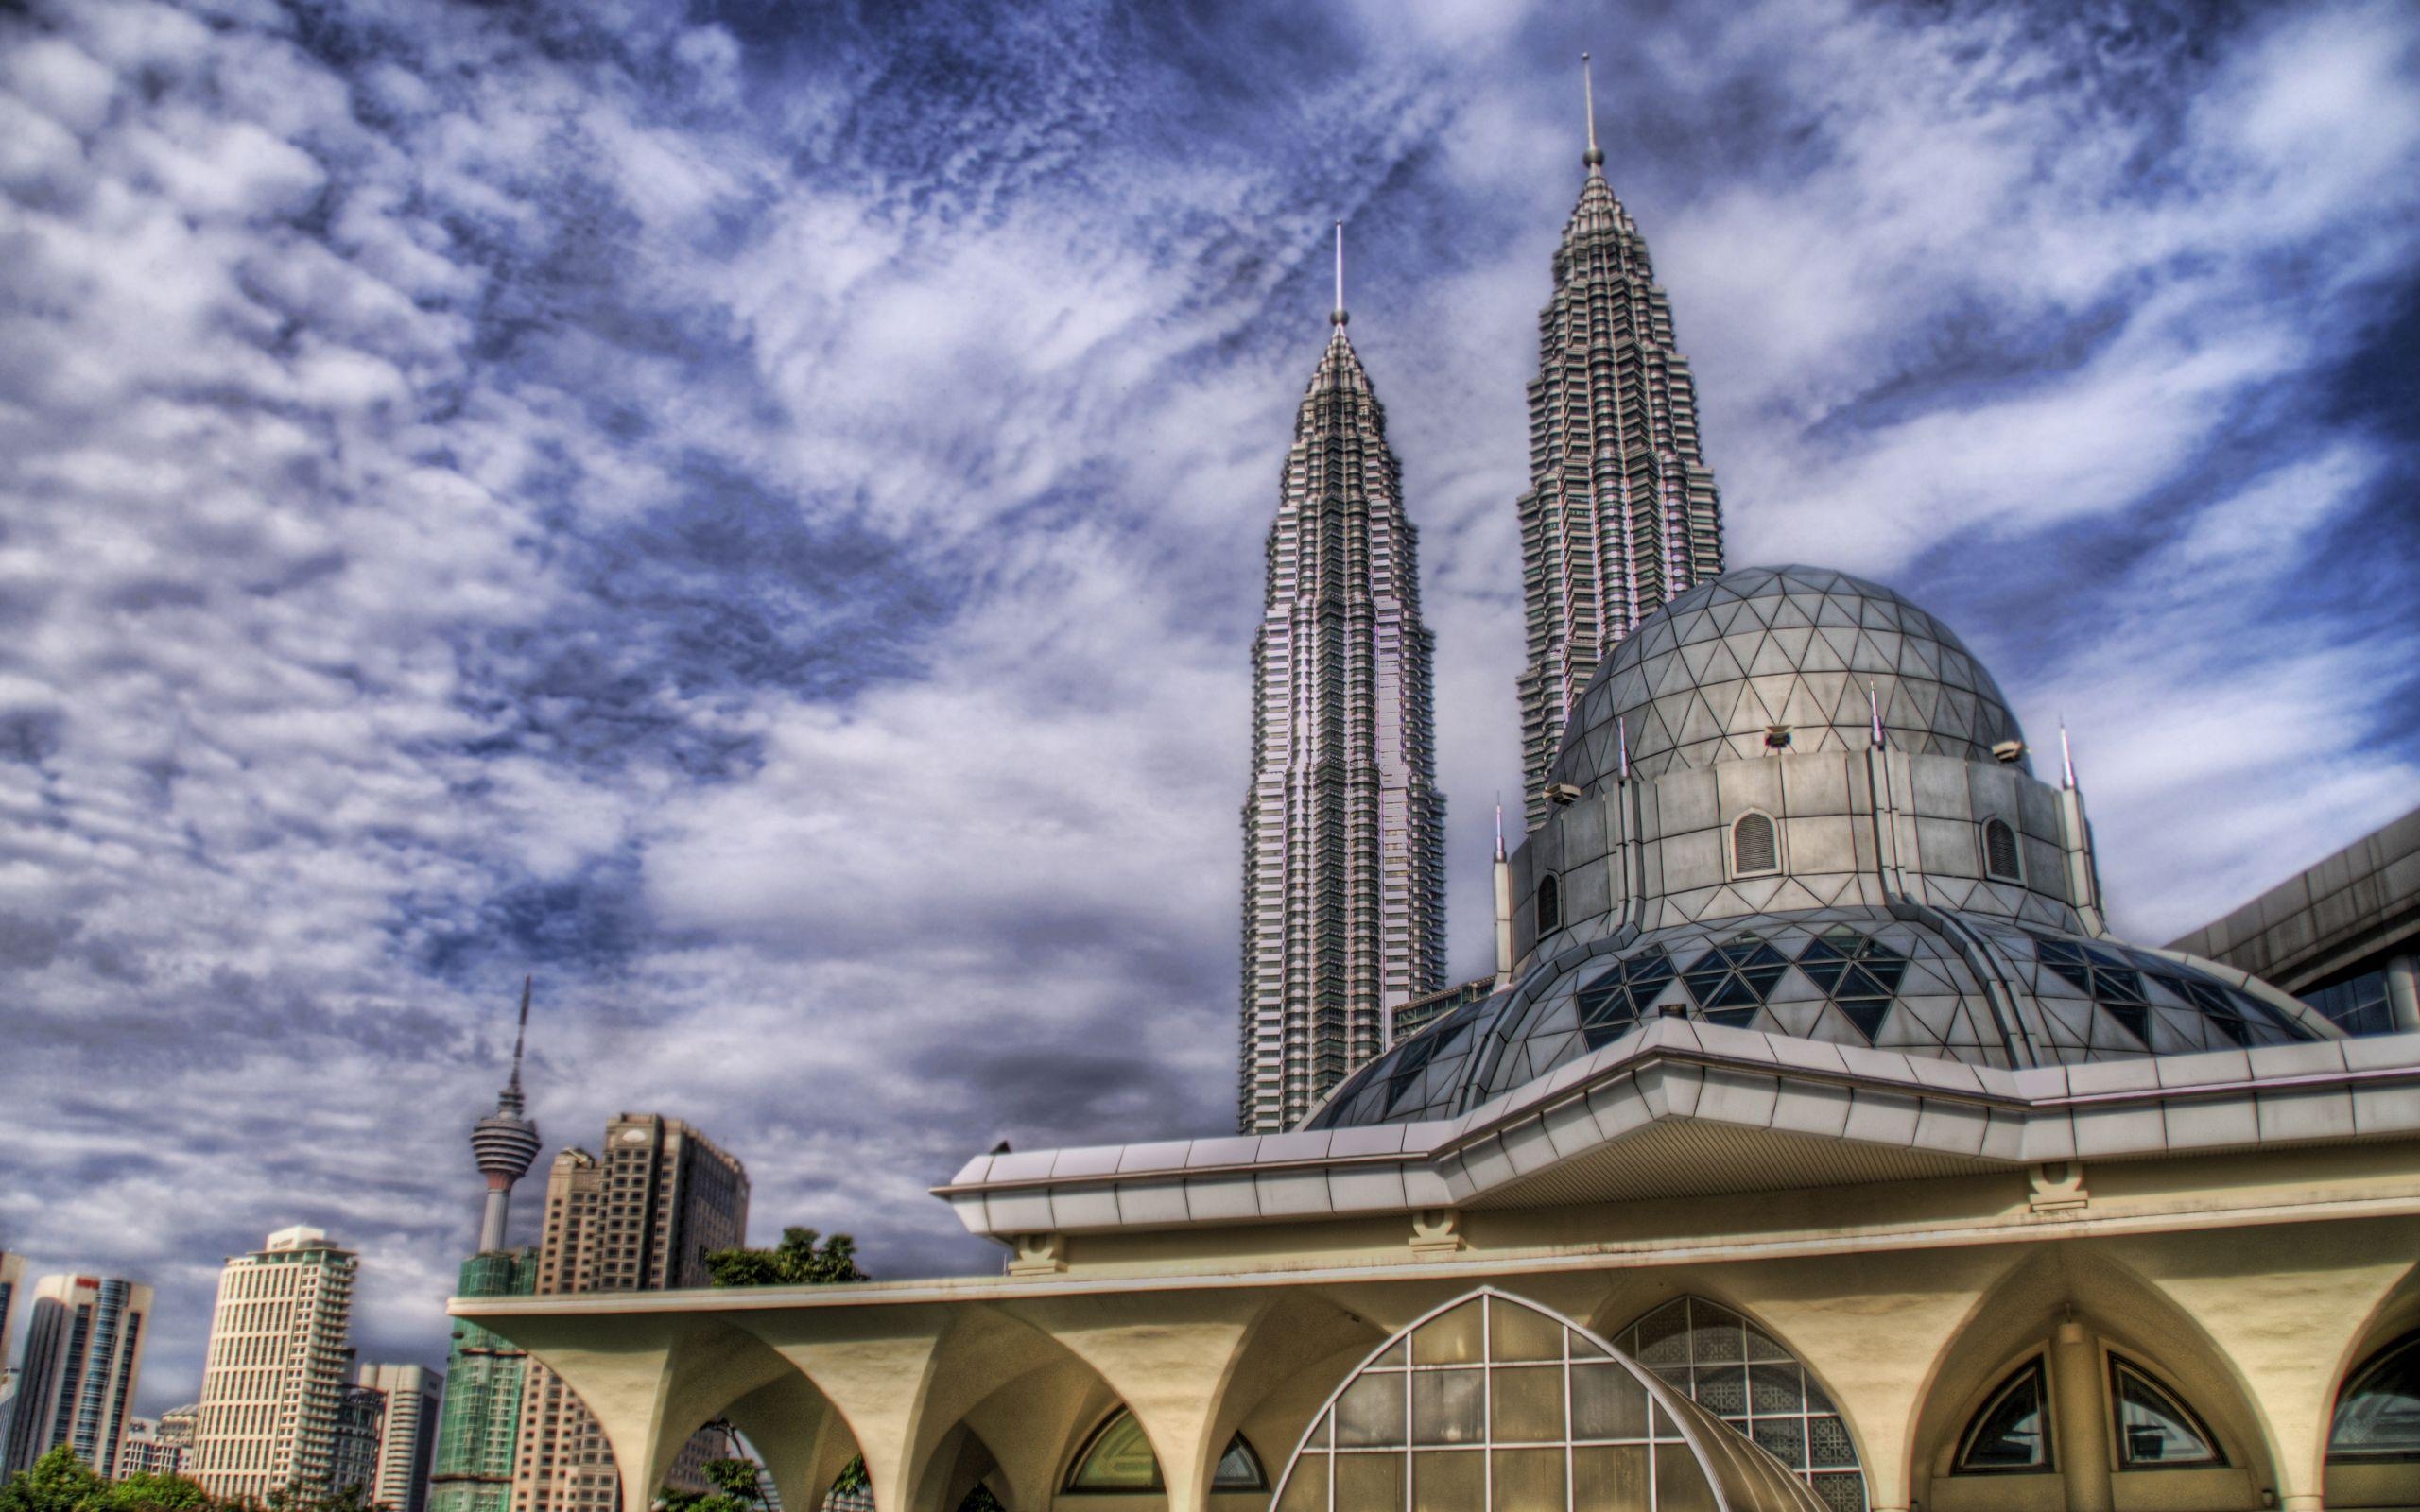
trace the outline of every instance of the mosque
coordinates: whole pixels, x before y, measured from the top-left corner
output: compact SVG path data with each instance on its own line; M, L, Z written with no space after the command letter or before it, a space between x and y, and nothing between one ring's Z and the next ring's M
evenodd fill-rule
M454 1310L529 1348L596 1411L637 1511L695 1428L726 1418L759 1450L786 1506L813 1506L846 1461L863 1455L881 1512L954 1512L979 1484L1014 1512L1610 1512L1619 1509L2358 1508L2420 1503L2420 1035L2355 1038L2251 974L2108 936L2083 799L2069 771L2049 782L1992 679L1945 625L1890 590L1825 569L1734 569L1673 599L1599 668L1563 741L1547 820L1508 858L1514 973L1355 1074L1290 1133L977 1156L936 1194L1011 1256L1002 1276L820 1288L459 1299Z
M1255 768L1248 828L1242 1135L976 1156L935 1194L1008 1255L1002 1275L821 1287L459 1297L451 1310L526 1349L585 1400L619 1462L625 1512L644 1512L694 1431L728 1421L760 1454L784 1507L814 1509L860 1456L879 1512L2159 1512L2420 1507L2420 1032L2358 1036L2247 970L2110 936L2083 794L2064 750L2036 752L1988 672L1945 624L1887 588L1817 566L1722 569L1718 499L1698 447L1692 385L1634 224L1603 180L1591 103L1586 184L1558 253L1531 396L1533 487L1521 500L1530 663L1521 678L1526 838L1496 856L1497 975L1442 993L1442 919L1425 865L1383 894L1383 856L1441 857L1413 545L1379 406L1346 335L1340 274L1329 348L1296 421L1255 662L1256 751L1314 753L1315 779ZM2209 950L2290 971L2407 1030L2420 1022L2411 918L2378 919L2373 894L2420 894L2420 815L2407 853L2345 852L2208 932ZM1389 955L1323 968L1255 923L1296 908L1381 921ZM1378 1019L1413 991L1438 1012L1416 1030Z

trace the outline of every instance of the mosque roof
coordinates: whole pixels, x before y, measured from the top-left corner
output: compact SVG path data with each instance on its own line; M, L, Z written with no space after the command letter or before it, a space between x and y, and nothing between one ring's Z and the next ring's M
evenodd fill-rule
M1641 775L1772 754L1766 743L1772 726L1791 726L1790 750L1863 749L1876 714L1893 749L1992 760L1995 744L2022 738L2018 724L1993 678L1946 625L1888 588L1829 569L1789 565L1736 569L1702 582L1647 619L1602 662L1574 710L1549 780L1585 788L1618 776L1626 745L1628 770Z

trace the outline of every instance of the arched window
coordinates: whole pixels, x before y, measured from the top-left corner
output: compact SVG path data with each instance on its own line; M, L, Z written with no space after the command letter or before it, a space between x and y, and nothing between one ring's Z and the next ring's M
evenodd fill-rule
M1614 1345L1761 1446L1807 1482L1824 1507L1858 1512L1865 1506L1865 1485L1848 1429L1820 1385L1786 1347L1738 1314L1701 1297L1685 1297L1660 1306L1611 1338Z
M1560 928L1562 921L1559 878L1548 872L1539 880L1535 904L1536 933L1542 937Z
M1214 1471L1212 1486L1214 1491L1267 1491L1268 1486L1264 1469L1257 1453L1238 1431L1231 1440Z
M1672 1386L1576 1325L1525 1300L1484 1288L1423 1317L1363 1361L1314 1419L1280 1481L1272 1512L1353 1512L1368 1508L1497 1508L1499 1512L1585 1512L1613 1506L1647 1512L1720 1506L1825 1512L1826 1506L1783 1467Z
M1078 1456L1065 1486L1068 1492L1128 1494L1155 1493L1164 1490L1160 1469L1150 1445L1131 1411L1122 1407L1097 1428Z
M2046 1379L2041 1356L2036 1355L2018 1367L1992 1393L1962 1434L1953 1469L1958 1473L2049 1472L2055 1470Z
M2327 1452L2331 1460L2420 1460L2420 1332L2392 1342L2357 1370L2339 1398L2332 1422Z
M1064 1488L1075 1493L1148 1494L1165 1490L1157 1458L1130 1409L1120 1408L1095 1430L1077 1458ZM1266 1475L1257 1453L1239 1432L1234 1435L1214 1470L1212 1487L1216 1491L1266 1491Z
M2003 819L1990 818L1983 825L1984 858L1987 874L1994 879L2015 882L2023 880L2018 842L2014 829Z
M2109 1356L2111 1398L2117 1423L2118 1450L2122 1469L2225 1465L2226 1461L2213 1435L2175 1393L2131 1361L2113 1353Z
M1779 870L1777 830L1773 820L1763 813L1752 812L1740 816L1732 827L1733 874L1737 877L1771 873Z

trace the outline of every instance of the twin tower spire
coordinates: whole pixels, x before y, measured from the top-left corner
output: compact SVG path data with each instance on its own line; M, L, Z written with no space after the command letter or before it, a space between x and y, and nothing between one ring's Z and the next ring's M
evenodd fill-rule
M1347 335L1340 221L1331 336L1299 407L1267 546L1265 612L1254 644L1253 778L1245 802L1239 1125L1247 1133L1292 1128L1344 1077L1392 1041L1392 1011L1444 988L1444 796L1436 788L1431 634L1419 614L1416 535L1402 504L1400 463L1386 441L1383 408ZM1700 450L1693 385L1636 227L1605 182L1585 54L1586 179L1553 261L1554 293L1540 316L1540 370L1529 385L1532 480L1519 500L1529 646L1518 689L1529 828L1546 814L1545 781L1569 708L1601 660L1648 613L1721 566L1719 500Z

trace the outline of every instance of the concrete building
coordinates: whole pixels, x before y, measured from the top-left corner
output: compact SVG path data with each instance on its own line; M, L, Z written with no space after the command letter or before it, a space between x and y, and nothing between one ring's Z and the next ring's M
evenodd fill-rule
M2414 810L2170 946L2249 971L2305 999L2349 1034L2420 1031L2420 810Z
M1009 1253L1005 1275L858 1286L459 1300L457 1311L528 1348L596 1406L633 1512L696 1425L726 1418L758 1448L789 1505L808 1505L860 1453L880 1512L952 1512L981 1492L1020 1512L1336 1512L1729 1508L1897 1512L2412 1507L2420 1494L2420 1035L2349 1038L2318 1012L2242 970L2109 936L2082 792L2034 777L2022 730L1991 679L1945 625L1885 588L1814 568L1732 571L1680 595L1614 651L1579 702L1551 775L1570 792L1508 860L1512 961L1497 992L1458 1007L1352 1075L1290 1133L977 1156L936 1194Z
M216 1497L259 1500L276 1493L329 1494L336 1490L337 1424L352 1373L348 1335L357 1257L315 1228L298 1226L271 1233L261 1250L231 1258L221 1272L196 1426L191 1477Z
M426 1484L427 1512L503 1512L510 1501L527 1368L524 1352L477 1326L457 1319L452 1331L443 1397L424 1418L437 1425ZM535 1287L538 1255L534 1248L507 1249L511 1190L531 1165L542 1145L538 1125L527 1116L521 1077L532 985L526 977L511 1070L493 1112L475 1123L470 1135L475 1160L487 1187L477 1252L465 1261L458 1273L457 1294L463 1297L528 1295Z
M1471 1002L1482 1001L1493 993L1497 977L1492 974L1461 983L1396 1006L1390 1015L1391 1028L1390 1043L1399 1043L1421 1032L1454 1009Z
M1539 367L1529 386L1531 485L1519 500L1528 653L1515 688L1521 709L1526 826L1537 831L1548 811L1548 775L1570 707L1612 649L1645 617L1697 582L1722 570L1720 502L1701 445L1692 375L1675 342L1669 301L1655 282L1644 238L1605 179L1590 95L1584 184L1553 259L1553 293L1539 317Z
M354 1388L377 1393L380 1399L373 1463L369 1477L361 1482L369 1501L395 1512L424 1512L443 1394L443 1378L414 1365L364 1364L356 1366ZM339 1477L338 1486L351 1483Z
M623 1113L608 1124L601 1156L573 1147L559 1154L550 1172L534 1289L541 1296L647 1292L708 1286L707 1254L745 1244L749 1188L743 1166L691 1125L657 1115ZM512 1512L617 1512L631 1495L643 1506L664 1484L708 1490L696 1471L705 1459L729 1452L719 1434L700 1438L695 1424L643 1486L627 1483L610 1443L579 1393L556 1373L532 1363L523 1394L510 1503Z
M1298 410L1267 551L1264 620L1253 643L1253 724L1250 788L1245 801L1239 1125L1246 1132L1284 1128L1388 1042L1387 1012L1394 1006L1443 985L1443 799L1435 786L1431 635L1420 618L1415 533L1403 509L1400 465L1386 442L1383 410L1346 333L1340 227L1337 301L1329 342Z
M355 1383L345 1385L340 1393L335 1424L330 1480L337 1494L355 1493L366 1503L374 1502L374 1486L378 1474L387 1404L385 1394L373 1387Z
M181 1452L188 1467L199 1413L199 1404L195 1402L169 1409L162 1414L158 1421L157 1437L164 1446Z
M43 1278L34 1288L27 1310L17 1392L7 1441L6 1474L27 1469L51 1449L65 1446L104 1479L116 1475L118 1455L137 1385L153 1298L151 1287L119 1279L67 1275Z
M161 1422L157 1419L130 1418L121 1446L117 1474L119 1478L138 1474L164 1475L183 1475L186 1469L187 1445L164 1437Z

